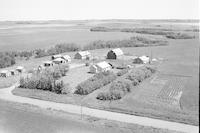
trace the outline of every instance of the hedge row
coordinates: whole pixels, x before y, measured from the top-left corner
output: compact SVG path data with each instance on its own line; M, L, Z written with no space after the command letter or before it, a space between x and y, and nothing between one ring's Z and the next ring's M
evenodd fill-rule
M134 69L124 78L126 79L120 79L120 81L116 81L112 83L108 91L106 92L99 93L96 98L100 100L116 100L120 99L132 90L130 89L137 85L145 79L151 76L153 72L154 74L156 70L156 68L151 66L147 66L145 67Z
M99 73L95 75L87 80L79 84L78 85L76 88L76 89L75 93L78 94L82 95L86 95L94 91L95 90L100 88L110 83L116 79L117 77L114 73L110 72L101 72L103 73Z

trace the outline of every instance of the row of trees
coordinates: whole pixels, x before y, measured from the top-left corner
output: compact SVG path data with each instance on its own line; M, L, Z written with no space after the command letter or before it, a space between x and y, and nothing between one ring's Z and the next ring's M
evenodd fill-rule
M99 93L96 98L99 100L116 100L120 99L128 93L131 92L132 89L145 79L149 77L154 73L155 73L156 69L155 67L151 66L147 66L145 67L134 69L129 73L122 78L118 79L112 83L111 84L109 88L104 92Z

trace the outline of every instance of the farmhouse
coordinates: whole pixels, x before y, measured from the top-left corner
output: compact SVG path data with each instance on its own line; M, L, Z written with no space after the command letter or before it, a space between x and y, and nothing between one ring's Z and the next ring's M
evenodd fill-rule
M52 56L52 60L56 59L57 58L61 58L63 56L59 54L58 55L54 55Z
M138 64L144 64L149 63L149 59L150 60L148 56L145 56L137 57L136 56L132 58L133 62L133 63Z
M91 57L91 55L89 51L80 51L76 53L74 57L76 59L86 59Z
M95 65L91 65L90 68L90 73L95 73L107 71L111 70L112 67L106 62L104 61L99 63L98 63Z
M23 66L19 66L15 69L20 73L21 73L25 72L25 68Z
M62 56L62 58L63 59L67 62L71 62L71 57L69 55L66 55Z
M62 64L67 63L65 62L67 61L62 58L57 58L52 61L56 64Z
M49 67L54 65L55 64L51 61L45 61L44 63L44 67Z
M107 54L107 59L116 59L123 55L123 51L119 48L115 48L117 49L110 50Z
M0 77L7 77L11 76L11 75L10 71L6 70L2 70L0 73Z

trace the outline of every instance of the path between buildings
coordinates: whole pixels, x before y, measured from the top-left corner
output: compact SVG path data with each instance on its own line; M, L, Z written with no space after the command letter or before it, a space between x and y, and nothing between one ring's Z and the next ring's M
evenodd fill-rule
M47 101L29 98L25 97L17 96L12 94L12 90L19 84L17 83L12 86L8 88L1 89L0 92L0 99L21 103L24 103L38 106L42 108L48 109L49 108L57 110L61 110L66 112L81 115L85 115L99 118L117 121L122 122L135 124L157 128L172 130L189 133L198 133L199 131L199 127L197 126L190 125L179 123L167 121L156 119L145 117L132 115L120 113L113 112L102 110L94 109L86 107L82 107L78 105L77 105L58 103Z

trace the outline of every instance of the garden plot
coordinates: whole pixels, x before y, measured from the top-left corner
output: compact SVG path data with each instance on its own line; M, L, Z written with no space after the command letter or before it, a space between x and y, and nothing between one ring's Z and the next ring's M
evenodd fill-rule
M140 100L146 102L147 102L161 106L167 106L179 109L180 107L180 99L183 92L183 89L188 77L180 76L174 76L164 75L158 74L160 75L155 75L155 77L149 82L151 83L149 87L142 88L138 93L136 97Z

